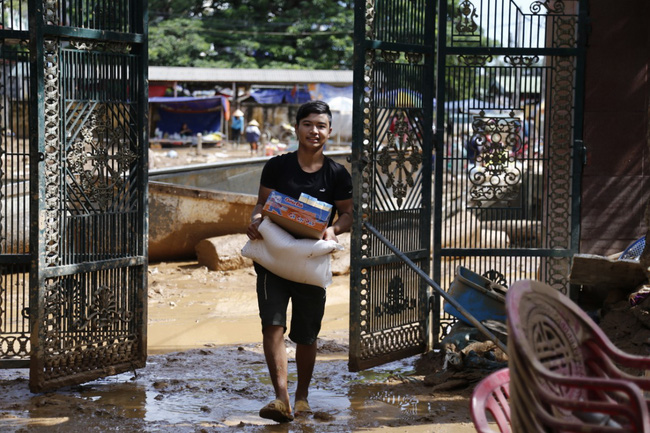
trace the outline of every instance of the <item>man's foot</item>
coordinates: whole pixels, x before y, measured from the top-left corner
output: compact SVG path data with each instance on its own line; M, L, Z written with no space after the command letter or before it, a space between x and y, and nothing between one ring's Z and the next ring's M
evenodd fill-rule
M259 411L259 416L263 418L270 419L277 422L282 423L293 421L294 417L290 411L284 403L280 400L276 399L265 406Z
M295 416L305 416L313 414L313 412L307 400L296 400L294 404L294 410Z

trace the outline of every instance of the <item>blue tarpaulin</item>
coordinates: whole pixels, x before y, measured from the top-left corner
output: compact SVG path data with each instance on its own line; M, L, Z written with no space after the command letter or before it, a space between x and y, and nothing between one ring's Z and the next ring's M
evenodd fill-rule
M327 101L333 100L333 99L338 97L353 98L353 86L339 87L326 84L316 84L310 92L312 99Z
M296 104L301 104L311 100L311 95L307 90L295 89L253 89L250 95L258 104L279 104L283 103Z
M149 103L158 104L159 121L156 127L164 133L173 134L178 133L185 122L195 135L200 132L204 135L208 133L221 131L221 120L224 109L225 103L223 95L213 97L153 97L149 98Z

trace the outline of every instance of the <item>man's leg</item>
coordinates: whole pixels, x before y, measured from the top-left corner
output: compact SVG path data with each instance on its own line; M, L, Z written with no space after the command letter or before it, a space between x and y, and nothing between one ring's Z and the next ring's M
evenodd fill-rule
M325 308L326 294L325 289L316 286L300 285L299 289L292 292L292 320L289 338L296 343L296 360L298 379L295 395L295 401L307 401L311 381L316 359L317 349L317 338L320 330ZM305 409L297 408L302 413Z
M276 395L276 399L281 400L291 412L291 405L288 390L288 365L286 349L284 341L284 327L271 325L264 328L263 335L263 345L265 357L271 379Z
M309 345L299 344L296 345L296 359L298 379L297 387L295 396L295 400L307 400L309 391L309 387L311 380L315 363L317 351L317 341Z

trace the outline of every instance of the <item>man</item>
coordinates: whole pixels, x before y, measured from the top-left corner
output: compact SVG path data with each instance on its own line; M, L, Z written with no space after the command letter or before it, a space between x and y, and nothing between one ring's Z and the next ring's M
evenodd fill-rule
M325 307L325 288L292 282L277 276L256 263L258 302L262 324L264 353L275 393L275 399L260 410L260 416L279 422L289 422L296 416L312 413L308 401L308 390L316 360L317 342ZM333 205L335 210L322 239L338 241L337 235L349 231L352 221L353 206L351 177L346 169L323 154L324 147L331 133L331 113L328 105L321 101L310 101L300 107L296 116L296 132L299 143L298 151L277 156L268 161L263 170L259 189L258 198L247 233L249 239L262 239L258 227L262 220L262 209L270 193L275 190L297 200L302 192ZM295 395L294 413L291 408L287 376L288 363L284 338L288 301L292 301L292 316L289 337L296 345L296 360L298 379ZM335 212L338 216L334 222Z

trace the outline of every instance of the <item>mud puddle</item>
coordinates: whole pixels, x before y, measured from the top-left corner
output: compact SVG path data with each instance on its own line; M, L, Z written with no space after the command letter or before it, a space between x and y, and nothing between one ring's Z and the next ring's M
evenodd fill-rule
M259 409L274 398L262 352L260 323L257 316L254 272L250 269L221 272L211 272L193 262L151 264L149 271L148 361L145 368L45 394L31 394L28 388L29 371L25 369L0 370L0 432L144 432L341 433L349 432L414 433L474 433L469 416L469 396L471 388L446 393L432 392L431 387L423 386L421 376L412 376L416 357L358 373L348 373L349 275L335 276L333 285L328 288L327 303L310 397L315 415L282 425L258 417ZM288 342L290 379L295 387L294 348Z
M194 432L233 431L249 433L266 432L350 432L375 428L466 421L467 395L452 394L432 396L412 373L412 360L404 360L359 373L347 372L347 346L325 339L319 346L319 352L310 399L314 415L297 419L292 423L280 425L257 417L258 410L273 398L261 346L256 344L198 349L175 353L150 356L146 367L134 373L126 373L45 394L32 394L27 390L28 370L0 370L0 425L5 432L102 432L112 431L141 432ZM295 384L295 364L290 363L290 380ZM289 357L293 358L293 347L289 346ZM474 430L467 424L469 433Z

